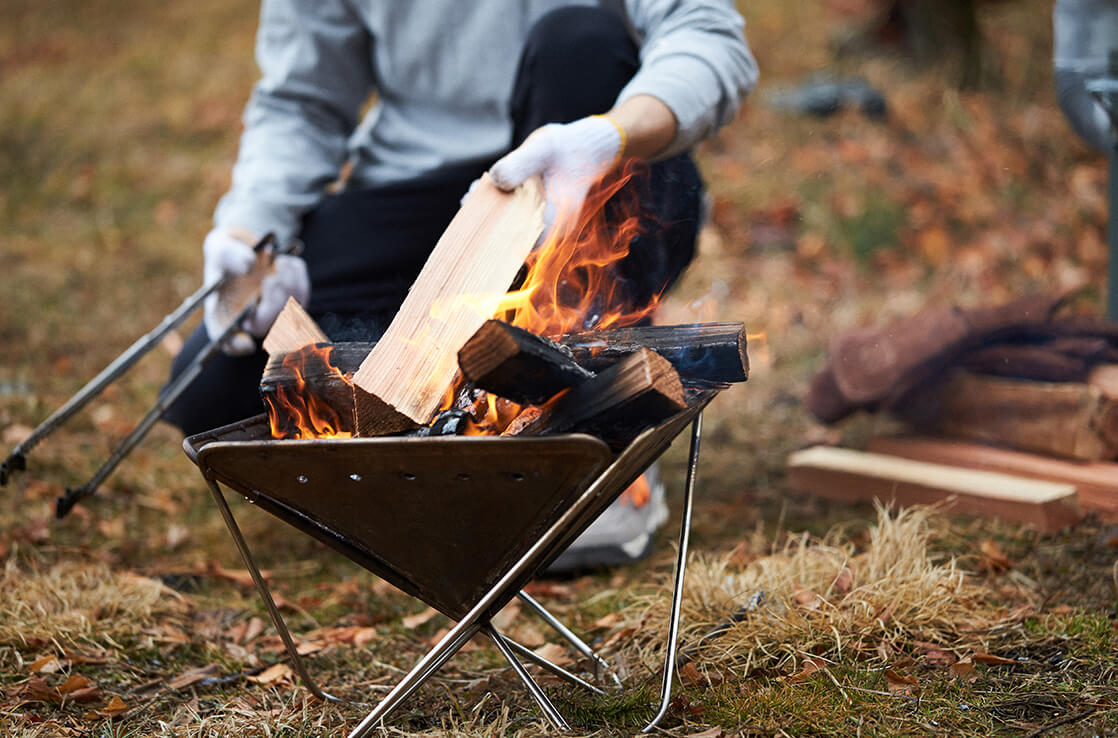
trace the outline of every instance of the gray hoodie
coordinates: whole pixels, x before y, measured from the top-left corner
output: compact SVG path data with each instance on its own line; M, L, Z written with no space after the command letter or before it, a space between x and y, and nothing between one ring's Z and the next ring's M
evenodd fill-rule
M491 160L504 153L510 139L509 99L523 42L536 19L558 6L600 4L589 0L263 0L255 57L263 73L244 112L244 128L231 188L214 213L216 226L240 225L261 233L273 230L284 242L296 234L300 217L318 203L346 160L354 162L353 187L413 180L447 167ZM641 42L641 69L619 95L618 103L639 94L653 95L670 107L679 123L678 135L667 153L683 151L730 121L758 74L743 35L743 20L728 0L624 0L626 15Z

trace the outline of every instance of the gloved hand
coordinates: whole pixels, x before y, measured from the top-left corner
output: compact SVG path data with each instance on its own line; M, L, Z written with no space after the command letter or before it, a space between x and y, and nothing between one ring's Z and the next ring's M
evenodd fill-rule
M254 294L258 284L260 298L254 313L241 327L243 331L232 334L221 348L229 355L245 355L257 350L254 338L264 336L284 306L288 296L293 296L303 304L309 299L310 287L305 261L295 256L277 255L272 264L269 255L256 253L249 244L259 240L253 233L238 228L214 228L204 240L204 283L210 284L226 276L234 277L226 286L206 297L204 308L204 326L211 341L218 338Z
M619 162L624 154L625 134L620 125L607 116L595 115L566 124L548 124L536 130L517 148L491 166L490 174L495 184L503 190L512 190L534 175L542 175L546 194L544 239L563 229L577 218L590 187L604 174Z

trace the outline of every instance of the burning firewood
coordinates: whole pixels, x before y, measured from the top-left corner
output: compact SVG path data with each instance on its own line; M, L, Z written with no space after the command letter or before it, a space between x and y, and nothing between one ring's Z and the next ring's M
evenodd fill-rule
M502 295L512 283L543 229L543 204L540 183L532 180L512 193L502 193L484 176L443 234L390 326L354 376L357 425L361 435L371 436L402 431L426 425L442 403L457 374L456 352L494 311L476 303L485 296Z
M312 343L293 351L271 355L261 378L260 393L267 407L274 438L300 438L355 435L356 429L353 406L353 388L349 378L372 349L373 343Z
M641 348L595 377L562 394L543 410L537 419L527 424L518 435L537 435L541 433L586 432L597 436L616 449L624 446L642 430L686 408L683 388L678 374L669 362L651 349Z
M682 325L634 327L611 329L562 336L558 340L560 344L570 349L576 361L582 366L593 371L601 371L642 348L649 348L669 361L685 384L696 382L726 384L747 381L749 366L746 351L746 334L742 323L703 323Z
M559 392L595 377L594 373L580 366L572 357L570 351L555 343L523 329L495 320L488 320L466 343L458 353L458 363L464 376L479 388L521 404L536 405L543 403Z

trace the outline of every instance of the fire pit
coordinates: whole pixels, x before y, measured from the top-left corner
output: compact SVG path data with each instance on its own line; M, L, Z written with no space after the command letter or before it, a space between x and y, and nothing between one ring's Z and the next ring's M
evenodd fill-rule
M302 681L320 699L337 700L315 685L253 559L220 487L222 483L284 522L334 548L343 555L458 622L445 637L435 645L350 734L363 737L480 631L491 637L553 725L562 729L568 726L517 658L526 658L569 681L599 692L595 687L498 633L489 621L537 573L544 569L648 467L689 423L693 427L660 712L645 730L651 730L665 715L670 698L681 590L703 410L718 390L693 393L686 409L640 434L616 455L600 439L580 433L533 437L384 437L337 439L272 440L266 415L186 438L184 448L205 479ZM535 601L520 592L524 601L578 650L601 667L605 662Z

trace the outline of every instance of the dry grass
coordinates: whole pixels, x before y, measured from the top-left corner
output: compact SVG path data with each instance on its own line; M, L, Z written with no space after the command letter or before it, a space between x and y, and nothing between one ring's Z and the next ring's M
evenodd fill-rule
M732 666L747 673L759 668L796 668L798 660L810 656L841 657L845 650L868 654L887 662L900 644L915 640L961 649L986 647L982 633L994 625L1005 612L992 604L997 595L962 571L952 557L938 562L928 549L937 522L930 509L913 508L896 513L879 507L877 524L870 528L868 545L860 554L837 532L817 540L805 533L788 540L781 551L743 561L740 555L709 556L695 553L688 567L680 643L693 645L737 611L740 619L696 651L699 662L717 668ZM657 651L664 640L669 603L662 590L644 598L628 611L627 626L639 626L642 660L651 663L663 658Z
M23 647L38 641L50 641L62 647L85 643L104 647L116 639L131 640L158 618L164 618L183 611L183 598L156 580L124 570L114 570L104 563L70 558L44 565L22 562L14 556L6 562L0 577L0 645Z

